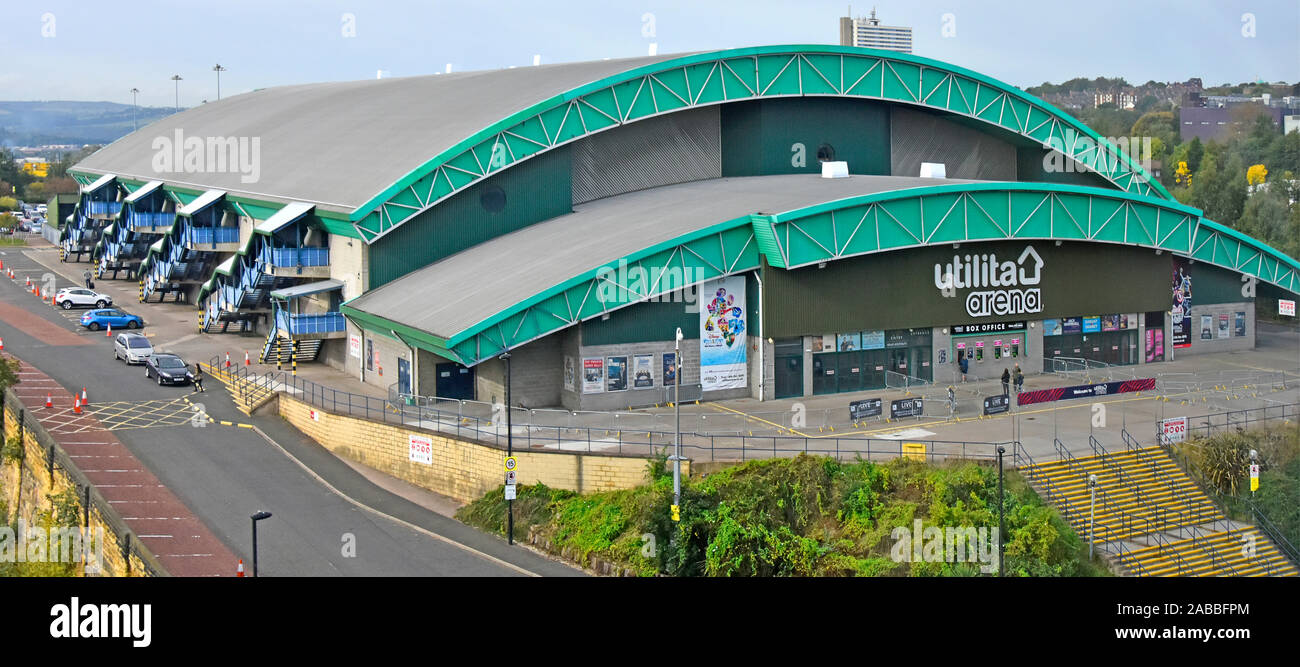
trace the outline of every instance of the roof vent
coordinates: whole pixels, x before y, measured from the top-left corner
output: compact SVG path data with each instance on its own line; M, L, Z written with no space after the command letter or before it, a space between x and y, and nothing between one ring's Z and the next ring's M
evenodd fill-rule
M934 163L922 162L919 175L923 178L946 178L946 167L944 163Z
M846 161L826 161L821 164L823 178L845 178L849 177L848 167Z

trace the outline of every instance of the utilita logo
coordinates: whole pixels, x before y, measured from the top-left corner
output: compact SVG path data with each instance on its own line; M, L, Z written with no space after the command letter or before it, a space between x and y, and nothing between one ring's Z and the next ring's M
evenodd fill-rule
M934 265L935 287L945 294L954 295L957 289L990 288L970 292L965 298L966 312L972 317L1013 315L1042 312L1041 290L1037 288L1017 289L1023 286L1039 285L1044 261L1031 245L1026 247L1017 260L999 262L996 254L953 256L951 263Z

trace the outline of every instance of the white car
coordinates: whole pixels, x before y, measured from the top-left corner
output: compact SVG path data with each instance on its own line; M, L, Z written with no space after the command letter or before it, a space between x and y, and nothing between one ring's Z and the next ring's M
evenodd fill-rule
M124 360L127 364L138 363L144 363L154 352L151 343L144 335L133 333L124 333L116 336L114 344L114 358Z
M59 290L54 299L55 305L67 310L75 306L84 306L102 309L112 304L112 297L86 288L69 287Z

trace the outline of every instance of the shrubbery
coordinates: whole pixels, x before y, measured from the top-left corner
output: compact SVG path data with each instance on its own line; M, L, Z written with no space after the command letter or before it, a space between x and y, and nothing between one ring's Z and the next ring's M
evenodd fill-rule
M934 465L901 459L885 463L866 462L842 463L829 458L803 455L793 458L752 461L696 479L683 480L680 523L671 522L672 481L662 458L650 463L650 482L636 489L584 495L537 486L521 487L515 505L517 539L534 527L556 553L566 549L583 565L598 557L644 575L711 576L968 576L980 574L979 563L907 563L891 559L894 528L912 529L916 518L928 527L997 527L997 469L969 462ZM1086 546L1052 508L1045 506L1014 471L1006 471L1005 543L1007 574L1029 576L1086 576L1106 573L1086 562ZM460 510L459 519L495 533L504 532L505 504L500 487ZM646 548L645 534L654 535L654 549Z

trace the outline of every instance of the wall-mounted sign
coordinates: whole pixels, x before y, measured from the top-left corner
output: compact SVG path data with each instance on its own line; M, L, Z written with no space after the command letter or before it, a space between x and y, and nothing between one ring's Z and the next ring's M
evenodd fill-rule
M605 391L604 372L604 360L601 358L583 358L583 394L601 393Z
M653 370L653 355L636 355L633 359L633 368L632 372L633 382L633 387L638 389L645 388L649 388L654 386Z
M349 337L349 354L354 357L360 359L362 356L362 351L361 336L356 334L351 334Z
M1097 316L1082 317L1082 333L1093 333L1101 331L1101 318Z
M671 352L662 354L662 374L664 386L672 386L678 382L677 377L678 366L675 352Z
M1014 322L991 323L975 324L955 324L950 327L953 335L961 335L991 333L998 333L1014 331L1024 331L1027 326L1027 321L1016 321Z
M701 284L700 293L701 305L699 309L700 329L700 375L702 390L706 391L739 388L747 386L746 339L746 297L744 276L732 276Z
M1296 317L1296 301L1292 300L1279 300L1279 305L1278 310L1280 315Z
M1225 313L1218 316L1218 338L1229 338L1229 315Z
M566 355L564 358L563 381L565 390L571 391L575 391L576 383L576 365L573 356Z
M1203 340L1209 340L1213 338L1213 326L1212 321L1213 319L1211 315L1201 315L1200 332L1200 338Z
M410 434L408 442L409 448L409 461L428 465L432 465L432 441L430 437L416 434Z
M628 387L628 356L611 356L606 358L607 391L613 392L626 390Z
M1242 337L1246 335L1246 327L1245 312L1234 312L1234 336Z
M999 261L996 254L954 255L951 262L934 264L934 282L937 289L947 296L958 290L971 289L963 298L967 314L972 317L1004 316L1042 312L1043 306L1041 292L1036 286L1042 281L1043 259L1032 246L1026 245L1016 261Z
M1170 311L1172 326L1172 345L1176 348L1189 347L1191 343L1191 335L1192 279L1190 275L1189 266L1185 258L1174 257L1172 275L1172 305Z

